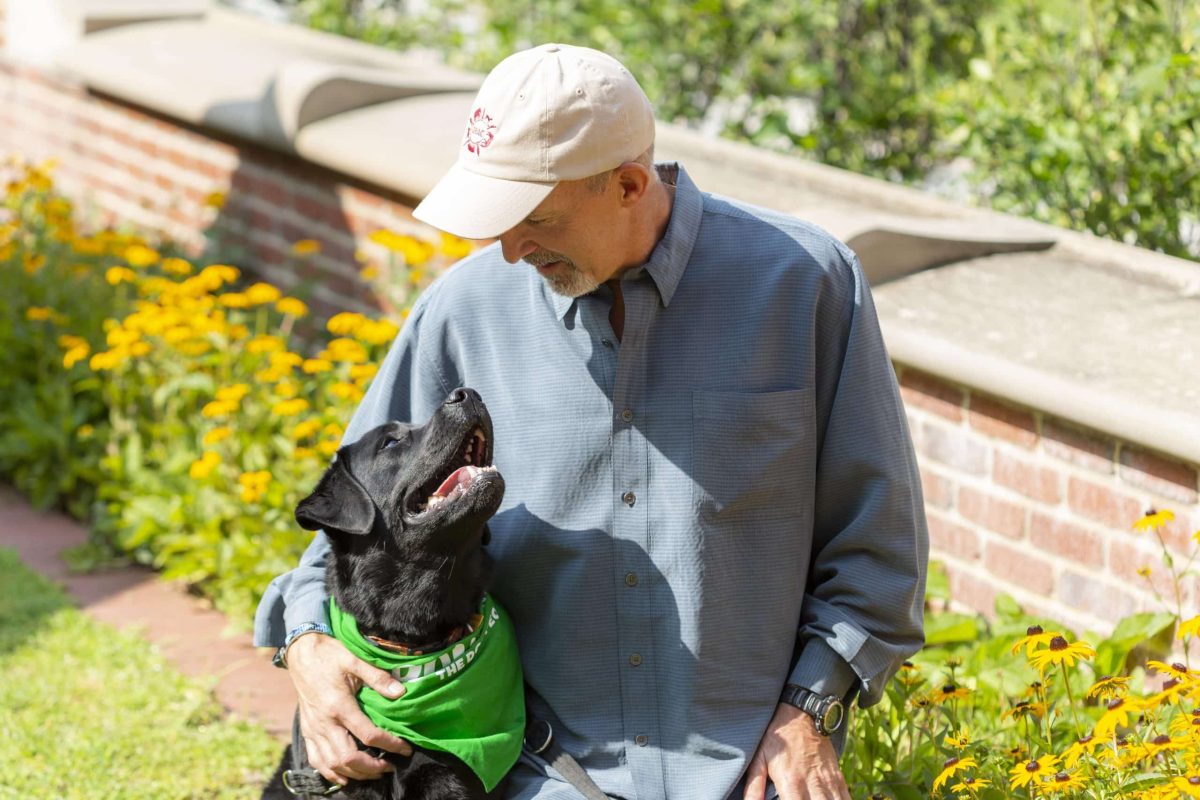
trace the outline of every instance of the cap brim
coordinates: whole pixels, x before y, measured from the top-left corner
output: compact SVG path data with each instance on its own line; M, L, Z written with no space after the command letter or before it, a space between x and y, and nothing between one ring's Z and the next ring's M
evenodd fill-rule
M461 238L472 239L495 238L524 220L549 194L558 183L523 182L499 179L480 175L463 168L460 163L455 163L412 213L415 218Z

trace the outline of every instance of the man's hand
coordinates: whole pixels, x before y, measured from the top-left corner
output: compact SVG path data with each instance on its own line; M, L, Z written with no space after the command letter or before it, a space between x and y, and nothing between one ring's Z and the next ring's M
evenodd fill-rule
M358 749L352 735L366 745L402 755L412 755L410 743L376 727L362 711L356 699L357 692L365 684L389 698L395 699L404 693L403 686L389 674L355 657L335 638L319 633L308 633L296 638L287 649L286 664L299 698L301 730L305 740L309 762L328 780L345 785L349 779L372 780L393 769L390 764Z
M764 800L768 777L773 782L781 800L851 800L831 739L818 735L813 718L789 704L780 703L749 765L743 800Z

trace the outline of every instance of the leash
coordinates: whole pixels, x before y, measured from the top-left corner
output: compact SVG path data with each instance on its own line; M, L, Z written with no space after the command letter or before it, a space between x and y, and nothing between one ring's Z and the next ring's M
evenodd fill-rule
M540 756L588 800L611 800L597 785L575 759L560 746L554 737L552 727L547 721L534 719L529 713L527 708L527 724L524 739L524 747L528 753Z
M306 748L300 727L299 709L297 708L292 727L291 769L285 770L282 776L282 784L287 791L301 800L316 800L316 798L328 797L342 790L342 786L328 781L308 763Z

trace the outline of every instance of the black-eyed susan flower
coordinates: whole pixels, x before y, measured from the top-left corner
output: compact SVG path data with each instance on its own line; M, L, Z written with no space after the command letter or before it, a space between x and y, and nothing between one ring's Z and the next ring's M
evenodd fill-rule
M970 732L968 728L964 727L956 733L951 735L947 735L944 741L945 745L957 749L965 749L970 746L971 740Z
M328 371L333 369L333 363L325 359L305 359L302 364L303 371L308 374L315 374Z
M355 337L368 344L377 345L391 343L399 332L399 327L387 319L381 320L366 320L355 333Z
M1069 667L1074 667L1077 660L1086 660L1095 656L1095 651L1087 642L1081 641L1070 643L1062 636L1055 636L1050 642L1046 649L1035 651L1029 658L1030 662L1040 670L1044 672L1048 667L1062 665Z
M1156 530L1164 526L1175 519L1175 515L1169 510L1165 510L1159 511L1151 508L1146 511L1144 516L1132 524L1135 531L1142 532Z
M226 204L226 196L225 192L215 191L208 194L204 200L204 205L214 209L220 209Z
M192 462L189 468L189 477L195 480L201 480L209 476L220 463L220 456L216 453L212 451L205 451L200 458Z
M278 336L272 335L261 335L255 337L248 342L246 346L247 351L251 353L268 353L286 350L286 345L283 339Z
M238 383L218 388L215 398L219 401L238 404L249 392L250 388L248 384L242 383Z
M303 257L315 254L321 252L322 246L319 241L312 239L302 239L293 243L291 247L292 254L298 256Z
M1099 739L1090 734L1078 739L1063 752L1062 756L1063 764L1068 770L1073 768L1076 764L1084 755L1093 753L1096 749L1104 744L1103 740Z
M228 427L223 426L212 429L203 436L203 444L206 446L211 446L227 439L232 435L232 430Z
M366 317L361 314L350 312L341 312L330 318L326 324L327 330L335 336L353 336L358 329L367 321Z
M929 698L932 702L941 704L953 700L967 698L972 690L953 683L946 683L930 692Z
M310 419L299 423L292 429L291 434L292 438L297 441L312 437L320 430L321 424L318 420Z
M1057 794L1082 788L1087 784L1082 776L1066 771L1059 771L1046 780L1042 781L1039 786L1040 791L1046 794Z
M290 297L283 297L276 302L275 306L276 310L283 314L298 317L304 317L308 312L308 306L302 301L297 298Z
M234 413L238 408L238 403L221 400L214 400L206 404L201 410L202 417L211 418L219 418Z
M30 321L46 321L52 319L54 314L54 310L48 307L38 306L29 306L25 312L25 318Z
M1094 736L1103 739L1107 739L1113 735L1118 726L1125 727L1129 725L1131 713L1135 718L1142 710L1140 702L1130 697L1120 697L1109 701L1106 706L1106 710L1096 724L1094 730Z
M282 296L282 292L277 288L269 283L259 282L252 285L245 290L245 295L249 304L253 306L276 303Z
M267 490L271 481L271 473L265 470L244 473L238 477L241 488L241 499L247 503L257 502Z
M1176 751L1181 750L1189 746L1188 742L1181 738L1175 738L1167 734L1160 734L1142 743L1143 753L1148 757L1153 757L1158 755L1163 752Z
M1200 798L1200 772L1192 771L1187 774L1174 778L1172 784L1174 788L1180 792L1183 796L1191 798Z
M192 264L182 258L174 257L170 257L162 260L160 266L163 271L177 277L185 277L191 274L194 270Z
M1002 719L1010 718L1014 720L1029 717L1042 718L1048 709L1044 703L1032 701L1019 701L1010 708L1003 712Z
M953 791L973 796L976 792L991 785L987 778L974 777L963 777L960 781L951 787Z
M1190 636L1194 637L1200 634L1200 614L1181 623L1176 632L1176 638L1181 639Z
M965 757L961 758L955 757L947 760L943 765L943 769L935 779L933 783L932 788L935 792L951 778L960 772L977 767L977 763L972 757Z
M305 411L309 408L309 404L307 400L303 398L292 398L274 404L271 410L273 415L280 417L288 417L295 416Z
M251 306L250 300L245 293L237 292L231 292L220 295L216 301L223 307L234 309L245 309Z
M1092 684L1086 692L1086 698L1104 701L1127 694L1127 685L1130 680L1129 676L1103 676Z
M158 263L160 259L160 254L151 248L141 244L133 244L126 248L124 252L123 257L126 263L133 267L142 268Z
M1062 636L1059 631L1045 631L1040 625L1028 626L1026 636L1016 641L1011 648L1011 653L1015 654L1024 646L1027 656L1031 656L1036 648L1047 645L1057 636Z
M269 362L272 368L289 371L295 367L301 365L304 360L302 356L296 353L284 350L285 351L272 351L269 355Z
M1054 775L1056 771L1057 757L1047 754L1034 759L1020 762L1010 769L1010 788L1014 789L1023 787L1042 778Z

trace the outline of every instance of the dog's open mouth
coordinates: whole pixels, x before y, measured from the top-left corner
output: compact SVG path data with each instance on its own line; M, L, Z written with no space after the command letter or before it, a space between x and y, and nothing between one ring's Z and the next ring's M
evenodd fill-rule
M481 476L497 471L491 464L491 453L489 443L482 428L475 427L455 452L454 457L409 497L406 507L409 515L414 516L429 513L462 497Z

